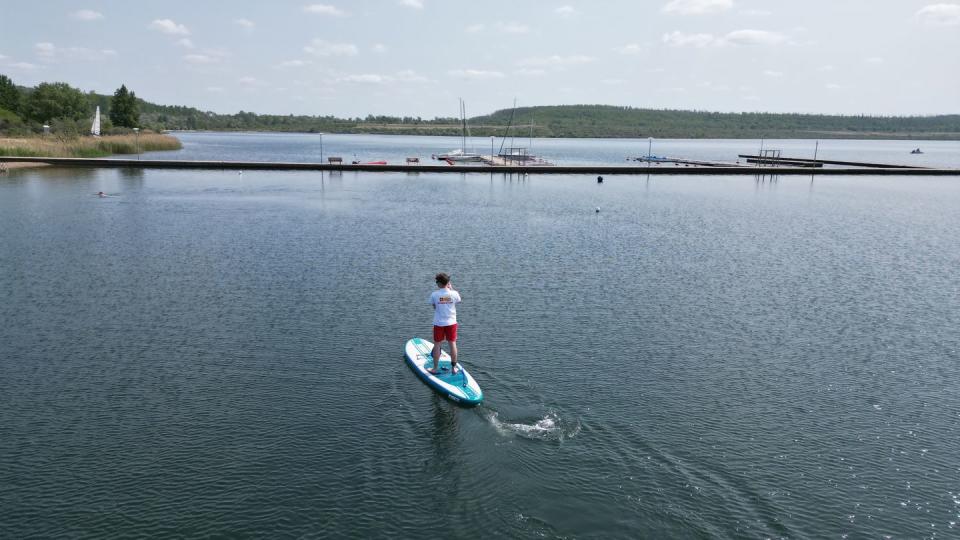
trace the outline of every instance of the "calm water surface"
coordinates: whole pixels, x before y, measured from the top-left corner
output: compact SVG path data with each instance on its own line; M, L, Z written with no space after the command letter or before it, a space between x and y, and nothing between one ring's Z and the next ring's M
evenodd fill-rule
M493 152L499 152L501 145L527 147L531 153L558 165L604 164L608 165L637 164L626 160L651 152L655 155L735 163L739 154L757 154L762 149L780 149L783 157L816 158L823 159L934 167L960 168L960 142L954 141L762 140L644 139L545 139L509 138L505 141L499 137L494 140ZM385 160L391 163L405 163L406 157L417 157L425 164L438 164L430 159L431 155L459 148L463 141L458 137L447 137L274 133L242 133L177 132L184 146L180 152L153 152L147 157L161 159L308 162L318 162L332 156L342 157L345 164L355 160L362 162ZM491 153L490 138L469 138L466 149L487 155ZM921 147L924 154L913 155L909 151Z
M46 169L13 171L0 179L0 537L242 536L297 537L513 536L587 538L960 537L960 219L960 182L956 178L826 177L757 181L750 177L612 177L463 175ZM487 402L477 409L462 409L437 397L403 364L403 342L430 330L432 274L447 270L465 299L459 311L461 356L485 390ZM286 136L207 135L208 140L257 157ZM192 133L183 154L199 159L219 153ZM381 145L381 138L357 138L350 145ZM728 143L706 141L704 155ZM392 151L398 156L411 152L401 141Z

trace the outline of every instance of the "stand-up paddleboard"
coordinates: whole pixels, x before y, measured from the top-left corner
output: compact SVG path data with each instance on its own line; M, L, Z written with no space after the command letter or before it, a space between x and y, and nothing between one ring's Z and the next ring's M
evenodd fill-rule
M442 352L439 364L440 374L434 375L427 371L433 367L432 349L434 344L421 338L413 338L406 343L405 350L406 361L414 372L429 386L442 395L460 404L470 406L479 404L483 399L482 391L477 383L463 367L462 363L458 361L456 374L451 374L451 358L446 352Z

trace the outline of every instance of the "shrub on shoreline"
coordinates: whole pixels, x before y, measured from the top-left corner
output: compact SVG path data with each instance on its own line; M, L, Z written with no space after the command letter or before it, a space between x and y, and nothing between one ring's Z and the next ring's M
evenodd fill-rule
M10 138L0 139L0 155L22 157L103 157L115 154L137 154L138 145L140 152L177 150L183 146L178 139L170 135L155 133L143 133L138 136L133 134L121 135L107 135L99 138L90 136L71 138L60 138L53 136L22 138Z

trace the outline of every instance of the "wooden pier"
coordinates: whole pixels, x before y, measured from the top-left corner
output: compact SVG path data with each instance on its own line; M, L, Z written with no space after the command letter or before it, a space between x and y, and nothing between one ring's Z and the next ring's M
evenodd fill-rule
M698 160L670 157L656 157L642 156L631 159L634 161L657 165L661 165L672 164L676 166L682 165L687 166L710 167L740 167L739 163Z
M774 157L755 155L741 154L737 156L741 158L746 158L749 163L770 164L780 165L780 164L796 166L814 166L821 167L824 165L834 165L850 167L878 168L897 169L922 169L927 168L914 166L845 161L801 158L789 157Z
M345 172L388 172L461 174L466 173L481 173L547 175L554 174L665 175L883 175L960 176L960 169L911 168L900 166L886 168L848 167L828 169L803 167L700 166L682 167L658 167L647 164L641 166L603 165L550 166L534 165L496 165L474 164L464 165L384 164L362 164L274 162L203 161L87 158L63 158L0 156L0 162L18 162L41 163L62 167L165 169L246 170L287 170Z

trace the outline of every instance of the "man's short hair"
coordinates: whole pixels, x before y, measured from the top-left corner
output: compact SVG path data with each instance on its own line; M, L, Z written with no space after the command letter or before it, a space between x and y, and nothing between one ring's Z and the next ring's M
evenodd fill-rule
M450 281L450 276L445 273L441 272L436 274L435 279L437 284L441 286L446 286Z

